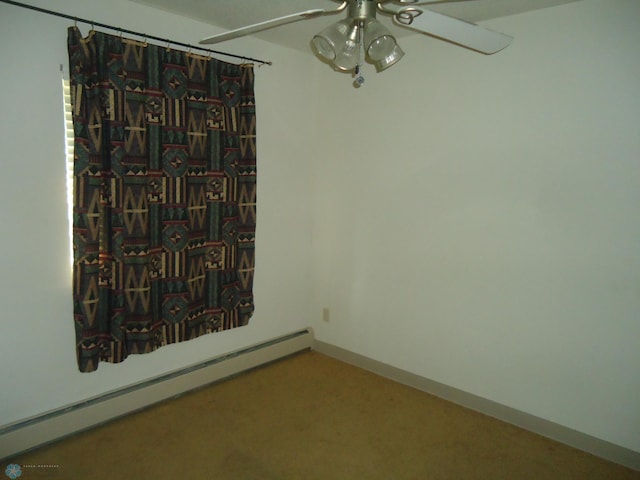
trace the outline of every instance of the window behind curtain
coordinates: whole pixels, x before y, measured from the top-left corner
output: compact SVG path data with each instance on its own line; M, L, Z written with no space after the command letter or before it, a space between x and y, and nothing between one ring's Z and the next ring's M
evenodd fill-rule
M73 156L74 134L72 112L71 101L70 84L69 80L63 78L62 83L64 114L65 150L66 191L67 193L68 218L69 224L69 242L70 264L73 265L73 183L74 163Z

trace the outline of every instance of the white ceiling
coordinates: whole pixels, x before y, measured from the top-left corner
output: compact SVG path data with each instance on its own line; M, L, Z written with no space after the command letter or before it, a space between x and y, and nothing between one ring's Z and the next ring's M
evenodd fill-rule
M227 30L249 25L289 14L317 8L333 9L340 3L334 0L179 0L129 0L131 1L199 20ZM437 5L429 5L429 9L474 23L489 19L570 3L578 0L478 0L458 1L454 0ZM282 26L255 34L258 38L305 52L309 51L310 38L316 33L344 16L344 12L340 14L320 17ZM417 34L403 28L397 27L380 15L384 22L397 37ZM197 44L200 38L193 38L192 43ZM222 33L218 30L212 30L212 34Z

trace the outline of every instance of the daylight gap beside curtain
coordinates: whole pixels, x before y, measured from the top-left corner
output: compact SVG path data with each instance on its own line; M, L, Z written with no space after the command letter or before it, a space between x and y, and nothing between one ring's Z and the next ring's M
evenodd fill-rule
M160 347L248 324L254 310L253 287L256 205L256 134L254 73L252 65L235 65L212 58L93 31L85 39L75 26L67 31L74 130L74 256L73 289L78 367L83 373L97 370L100 360L118 364L131 354L149 353Z

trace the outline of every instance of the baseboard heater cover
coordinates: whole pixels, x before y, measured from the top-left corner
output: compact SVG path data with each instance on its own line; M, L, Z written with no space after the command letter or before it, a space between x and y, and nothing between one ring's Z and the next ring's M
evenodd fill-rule
M313 344L313 333L311 329L305 329L219 356L197 364L187 367L83 401L4 426L0 428L0 459L4 460L17 455L137 411L157 403L230 377L311 348Z

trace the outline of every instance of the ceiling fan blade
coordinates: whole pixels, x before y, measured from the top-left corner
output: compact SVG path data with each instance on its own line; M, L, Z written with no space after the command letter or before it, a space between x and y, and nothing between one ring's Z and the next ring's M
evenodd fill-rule
M202 39L199 44L213 44L248 35L274 27L307 19L322 15L326 13L334 13L334 11L329 11L322 9L313 9L284 16L243 27Z
M397 14L393 19L395 24L446 40L486 54L492 54L501 50L510 44L513 38L507 35L486 29L462 20L427 10L422 10L422 13L411 15L409 20L405 22Z

